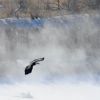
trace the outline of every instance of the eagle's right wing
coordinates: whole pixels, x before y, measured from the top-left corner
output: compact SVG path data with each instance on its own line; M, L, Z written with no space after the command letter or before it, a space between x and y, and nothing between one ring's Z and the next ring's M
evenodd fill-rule
M44 56L43 58L39 58L32 61L31 63L36 62L43 61L44 60Z

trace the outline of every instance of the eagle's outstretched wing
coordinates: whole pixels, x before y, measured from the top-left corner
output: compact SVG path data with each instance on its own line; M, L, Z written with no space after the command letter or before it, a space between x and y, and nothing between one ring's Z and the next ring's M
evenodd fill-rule
M39 58L32 61L29 63L32 64L34 62L39 62L44 60L44 56L43 58Z

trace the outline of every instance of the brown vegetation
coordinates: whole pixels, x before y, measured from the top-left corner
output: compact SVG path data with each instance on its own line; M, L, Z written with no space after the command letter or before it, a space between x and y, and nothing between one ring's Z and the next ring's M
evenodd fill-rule
M17 17L27 17L31 16L32 17L37 16L42 17L55 16L61 14L75 13L87 12L89 10L100 10L100 0L0 0L0 18L8 17L12 17L16 16Z

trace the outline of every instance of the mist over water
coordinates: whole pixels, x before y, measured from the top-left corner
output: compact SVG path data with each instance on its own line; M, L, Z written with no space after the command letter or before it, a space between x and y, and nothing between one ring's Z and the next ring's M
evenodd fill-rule
M100 23L100 15L91 15L86 14L82 15L70 15L62 17L50 18L52 19L45 20L43 27L38 29L30 28L25 28L9 26L10 25L0 27L0 79L1 81L12 80L22 81L26 80L30 81L37 80L44 80L49 81L61 79L69 79L69 77L73 79L76 77L80 79L90 79L99 80L100 68L100 27L99 29ZM45 57L45 60L38 65L35 66L32 73L30 75L26 76L24 74L24 68L34 59L39 58L41 57Z

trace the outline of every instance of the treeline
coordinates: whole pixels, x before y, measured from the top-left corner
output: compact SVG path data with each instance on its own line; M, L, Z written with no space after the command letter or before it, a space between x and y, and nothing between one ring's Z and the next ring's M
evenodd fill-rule
M0 18L7 17L14 17L14 16L18 18L21 17L28 17L30 16L31 18L38 17L36 16L42 17L55 16L61 14L67 14L68 12L75 13L80 13L84 11L95 10L100 10L100 0L0 0Z

